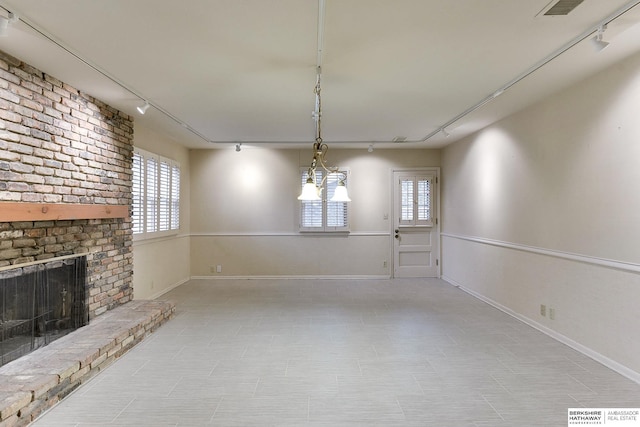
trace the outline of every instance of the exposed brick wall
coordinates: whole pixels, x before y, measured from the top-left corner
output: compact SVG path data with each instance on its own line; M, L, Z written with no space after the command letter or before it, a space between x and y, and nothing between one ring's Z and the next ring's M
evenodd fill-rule
M0 50L0 201L55 203L79 203L117 205L131 205L131 169L133 126L131 117L8 55ZM94 317L114 307L132 299L132 246L131 217L119 219L56 221L32 221L0 223L0 266L4 266L77 253L86 253L88 261L89 301L90 317Z

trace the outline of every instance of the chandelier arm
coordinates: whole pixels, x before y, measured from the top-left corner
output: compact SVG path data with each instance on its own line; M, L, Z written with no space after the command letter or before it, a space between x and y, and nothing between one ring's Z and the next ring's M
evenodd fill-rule
M324 143L320 141L321 142L317 142L315 148L316 152L316 156L313 157L317 158L322 168L329 174L338 173L340 168L336 167L327 166L325 159L325 156L328 151L328 145Z

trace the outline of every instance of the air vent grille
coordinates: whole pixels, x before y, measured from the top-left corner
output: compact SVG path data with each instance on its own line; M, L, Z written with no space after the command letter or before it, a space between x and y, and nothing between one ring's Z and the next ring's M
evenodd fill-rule
M545 16L566 16L585 0L559 0L544 13Z

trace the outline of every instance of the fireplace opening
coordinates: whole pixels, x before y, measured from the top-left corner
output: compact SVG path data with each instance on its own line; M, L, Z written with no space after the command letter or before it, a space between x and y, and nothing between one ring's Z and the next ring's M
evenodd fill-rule
M38 349L88 323L88 311L86 307L86 255L21 266L0 271L0 366Z

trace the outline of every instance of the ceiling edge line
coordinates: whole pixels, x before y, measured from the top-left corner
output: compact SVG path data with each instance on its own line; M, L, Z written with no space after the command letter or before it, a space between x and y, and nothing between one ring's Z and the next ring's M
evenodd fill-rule
M546 57L536 63L524 72L508 82L492 94L484 98L480 101L452 118L424 137L418 142L425 142L439 133L443 129L448 127L482 107L510 88L563 54L590 36L604 25L607 25L619 18L640 4L640 0L633 0L624 6L597 23L595 26L591 27Z

